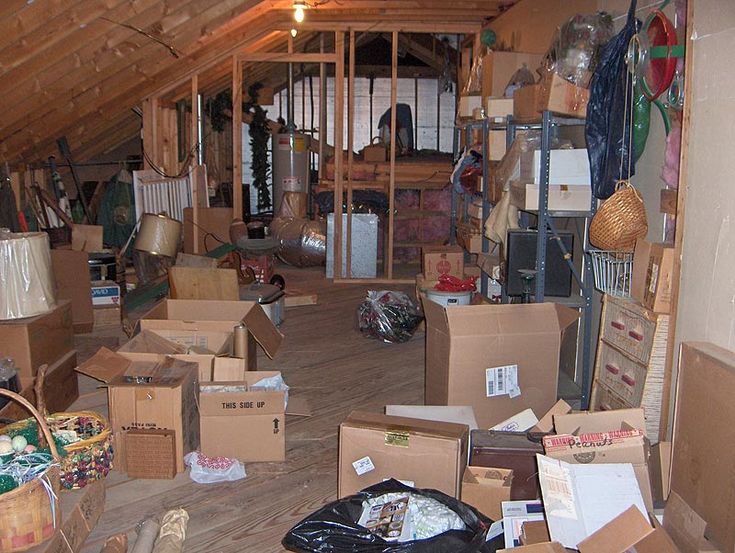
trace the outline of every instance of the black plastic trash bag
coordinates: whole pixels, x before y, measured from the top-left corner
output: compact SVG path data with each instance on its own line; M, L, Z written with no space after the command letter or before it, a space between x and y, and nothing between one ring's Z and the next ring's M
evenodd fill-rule
M289 531L281 542L288 551L304 553L486 553L492 553L496 550L486 543L486 537L491 521L472 507L436 490L410 488L393 478L370 487L354 495L329 503L300 522ZM389 493L412 493L413 494L435 499L458 514L466 526L466 530L451 530L428 539L399 543L387 541L357 523L361 514L363 501Z
M631 159L629 165L629 144L631 129L631 116L626 111L626 94L628 99L628 109L631 109L633 78L626 76L627 70L625 58L630 40L640 27L640 22L635 18L636 0L632 0L625 27L603 47L600 53L600 59L591 81L585 132L590 166L593 195L599 199L606 199L612 195L617 181L630 179L634 173L634 165Z

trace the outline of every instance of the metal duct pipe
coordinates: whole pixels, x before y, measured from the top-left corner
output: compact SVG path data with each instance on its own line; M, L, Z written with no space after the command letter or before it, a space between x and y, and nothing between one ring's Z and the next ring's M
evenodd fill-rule
M294 112L294 82L293 63L289 61L288 66L288 118L287 127L289 131L293 131L295 129Z

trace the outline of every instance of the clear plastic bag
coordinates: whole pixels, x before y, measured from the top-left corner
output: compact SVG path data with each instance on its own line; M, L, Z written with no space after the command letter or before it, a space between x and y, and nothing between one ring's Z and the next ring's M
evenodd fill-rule
M358 308L358 323L359 329L364 335L381 340L388 343L400 343L409 341L424 317L419 308L406 293L394 291L368 291L368 295Z
M190 477L194 482L205 484L239 480L246 477L246 473L244 465L239 460L222 457L208 457L198 452L190 452L184 457L184 461L190 468Z

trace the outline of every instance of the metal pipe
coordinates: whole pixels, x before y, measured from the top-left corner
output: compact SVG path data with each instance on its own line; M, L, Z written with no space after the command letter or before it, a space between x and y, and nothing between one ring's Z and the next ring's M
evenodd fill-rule
M289 61L288 66L288 118L287 127L289 131L295 130L294 111L294 82L293 63Z

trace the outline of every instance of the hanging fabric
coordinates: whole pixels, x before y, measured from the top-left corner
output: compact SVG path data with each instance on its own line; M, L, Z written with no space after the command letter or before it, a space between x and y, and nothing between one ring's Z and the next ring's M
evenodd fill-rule
M599 61L591 82L585 132L589 158L593 193L597 199L606 199L612 195L615 190L616 182L630 179L634 173L634 167L630 159L631 152L629 119L630 100L633 81L628 75L625 57L630 40L640 27L640 21L635 18L636 0L632 0L625 25L621 31L601 49Z

